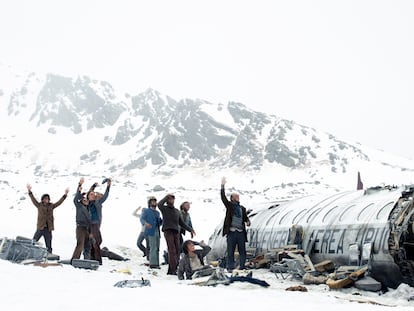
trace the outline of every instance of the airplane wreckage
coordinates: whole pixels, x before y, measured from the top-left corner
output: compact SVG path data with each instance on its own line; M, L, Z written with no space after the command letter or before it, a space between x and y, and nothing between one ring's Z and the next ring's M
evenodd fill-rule
M42 247L40 243L32 239L20 236L17 236L14 240L6 237L0 238L0 259L7 260L14 263L27 264L31 264L43 266L66 264L69 264L77 268L80 268L93 270L97 270L99 266L99 262L95 260L81 259L61 260L59 255L48 253L46 248ZM102 257L106 257L113 260L122 261L129 260L111 251L107 247L103 247L101 250Z
M347 191L330 195L319 195L307 196L289 201L277 203L265 208L250 212L249 216L251 224L247 229L248 241L246 247L254 250L254 255L266 254L276 249L280 250L289 245L296 245L314 263L330 261L337 267L353 264L366 265L370 276L386 287L395 288L402 282L414 287L414 205L413 201L414 185L399 187L375 187L364 190ZM226 257L226 241L222 234L222 224L216 228L209 240L209 245L213 248L208 258L216 260Z

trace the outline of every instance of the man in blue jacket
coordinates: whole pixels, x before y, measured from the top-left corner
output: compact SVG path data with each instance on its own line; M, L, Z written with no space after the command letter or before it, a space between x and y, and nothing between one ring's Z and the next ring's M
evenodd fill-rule
M157 200L155 197L151 196L148 201L148 208L144 208L141 217L141 221L144 226L144 235L148 242L147 251L149 248L149 258L150 268L160 268L159 261L160 235L160 227L162 224L162 220L160 216L160 211L156 210L157 204Z

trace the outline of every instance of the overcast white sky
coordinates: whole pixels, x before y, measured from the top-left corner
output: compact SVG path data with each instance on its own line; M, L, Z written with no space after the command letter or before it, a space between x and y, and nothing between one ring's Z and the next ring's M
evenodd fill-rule
M255 110L266 112L332 133L336 136L414 159L414 144L412 132L414 69L414 1L384 1L378 0L334 1L222 0L198 1L194 0L100 1L73 0L69 1L37 0L15 0L0 2L0 62L33 70L69 75L83 74L110 82L116 88L135 94L151 87L178 100L182 98L200 98L215 102L238 101Z

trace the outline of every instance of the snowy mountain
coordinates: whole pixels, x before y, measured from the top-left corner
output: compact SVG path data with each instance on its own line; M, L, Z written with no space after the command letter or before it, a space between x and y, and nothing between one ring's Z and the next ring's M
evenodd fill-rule
M0 135L0 191L2 198L0 209L0 236L12 238L19 236L32 237L35 229L37 213L27 196L26 184L30 183L36 198L48 192L53 203L58 200L66 187L70 187L69 198L54 212L56 229L53 234L53 250L63 258L70 258L75 244L75 210L72 200L79 177L85 177L87 187L95 182L101 182L103 177L113 177L113 182L109 197L104 206L102 229L104 245L132 259L125 263L113 263L105 258L104 264L95 274L63 266L41 272L36 267L17 265L2 261L0 265L13 292L18 286L22 292L31 292L33 281L45 276L51 280L59 280L53 287L65 293L90 295L91 284L111 299L102 303L107 307L122 302L126 307L135 301L136 293L131 291L131 298L121 299L118 292L113 292L113 284L125 277L122 271L130 271L129 279L150 278L153 288L162 289L175 297L185 284L165 275L165 267L156 276L143 265L144 260L135 245L140 227L138 219L131 214L137 206L145 206L148 195L155 195L159 200L168 192L175 193L177 206L186 199L191 202L191 214L197 240L207 240L224 218L224 208L219 196L220 177L227 176L227 191L239 191L243 205L253 209L269 206L272 201L289 199L312 193L355 189L357 182L357 171L361 172L365 187L386 184L411 183L414 163L409 160L367 148L357 143L346 142L330 134L274 116L252 110L240 103L212 103L198 99L183 99L178 101L151 89L135 94L120 94L107 82L94 80L88 77L63 77L57 74L26 73L0 64L0 120L2 128ZM255 275L267 280L272 286L273 291L283 288L289 280L279 281L271 272L255 271ZM193 287L194 306L211 294L211 289ZM268 292L246 287L256 298L262 294L261 301L268 301ZM42 295L34 291L30 301L36 306L45 305L38 300ZM154 294L148 291L143 306L153 305ZM11 293L5 305L27 308L24 304L16 304ZM55 292L56 306L65 301L66 309L73 306ZM241 286L230 290L239 298ZM161 251L166 249L165 240L161 239ZM321 287L315 287L313 291L327 291ZM103 192L105 185L100 185L97 190ZM399 306L406 306L408 302L399 302ZM395 299L395 292L388 299Z
M94 80L86 76L64 77L57 74L42 74L18 71L8 66L0 65L0 102L2 129L0 136L2 148L1 167L3 173L20 174L41 178L73 175L111 176L128 185L131 180L141 186L153 180L150 186L158 185L162 188L176 187L207 189L216 185L222 175L232 176L234 186L244 190L267 194L274 198L288 198L311 192L355 188L357 172L361 172L365 185L410 183L414 165L412 161L367 148L357 143L345 142L330 134L274 116L252 110L240 103L212 103L199 99L183 99L178 101L153 89L148 89L138 94L120 94L108 82ZM176 183L179 174L181 185Z

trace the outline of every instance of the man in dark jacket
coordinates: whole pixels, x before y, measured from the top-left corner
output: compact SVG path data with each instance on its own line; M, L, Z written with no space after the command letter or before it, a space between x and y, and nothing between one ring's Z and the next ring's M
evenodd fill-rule
M169 265L167 274L176 275L179 257L179 237L180 227L190 232L192 238L195 234L194 230L185 223L182 218L179 210L174 207L175 196L171 194L167 194L163 199L159 201L158 206L162 214L163 224L162 229L167 244L168 254L168 263Z
M245 243L247 242L247 235L246 226L250 226L250 221L247 215L246 208L240 205L238 193L232 193L230 196L230 202L226 197L224 188L226 183L226 179L224 176L221 181L221 199L226 209L226 213L223 228L223 236L227 236L227 270L231 272L234 268L234 254L236 245L239 253L239 269L245 269L246 251Z
M74 204L76 208L76 237L77 243L73 254L71 259L79 259L85 244L89 242L90 234L91 217L88 206L89 202L87 198L81 193L82 187L83 182L84 184L84 178L82 177L79 182L77 192L74 199Z
M30 184L27 184L27 188L29 196L32 202L38 210L37 225L37 229L34 235L33 240L38 241L43 235L48 253L52 253L52 232L54 229L54 221L53 210L60 205L61 205L66 198L69 191L68 187L65 190L65 194L61 197L59 201L55 203L51 203L49 194L43 194L40 203L36 200L31 190L32 188Z

